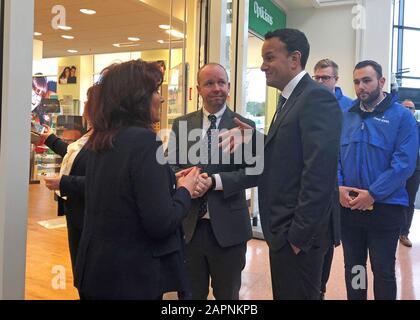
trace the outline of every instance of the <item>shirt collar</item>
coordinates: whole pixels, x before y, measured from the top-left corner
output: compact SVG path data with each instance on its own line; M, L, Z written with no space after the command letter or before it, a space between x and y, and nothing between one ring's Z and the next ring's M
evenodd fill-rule
M281 95L285 98L288 99L289 99L294 90L302 78L306 75L306 71L304 70L302 70L299 74L294 77L286 86L283 90Z
M216 119L220 119L223 115L227 107L226 102L223 107L216 113L214 114L216 117ZM203 116L207 119L208 119L208 116L212 113L209 113L204 107L202 108L203 112Z

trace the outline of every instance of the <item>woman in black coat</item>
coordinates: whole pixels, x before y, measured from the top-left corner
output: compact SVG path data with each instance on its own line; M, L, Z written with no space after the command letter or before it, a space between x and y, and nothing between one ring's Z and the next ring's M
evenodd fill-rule
M66 217L69 247L73 274L80 240L84 221L85 199L85 184L84 186L87 158L87 154L84 145L91 133L91 130L78 140L70 145L56 136L48 126L45 126L47 130L40 136L45 140L44 144L48 146L51 150L63 158L62 166L58 177L45 177L45 182L48 189L56 191L58 195L58 215L65 215ZM95 97L98 93L99 87L96 84L88 89L87 95L88 99L85 104L84 115L87 121L86 113Z
M152 129L152 123L159 120L162 99L157 90L162 80L162 74L157 64L136 60L110 66L107 73L102 77L100 95L93 108L90 117L94 131L86 146L89 152L86 175L86 201L85 222L76 265L76 284L83 299L160 299L165 292L174 291L188 291L184 262L181 224L190 206L191 198L198 179L199 170L195 168L179 174L176 180L168 165L159 163L163 156L161 143Z

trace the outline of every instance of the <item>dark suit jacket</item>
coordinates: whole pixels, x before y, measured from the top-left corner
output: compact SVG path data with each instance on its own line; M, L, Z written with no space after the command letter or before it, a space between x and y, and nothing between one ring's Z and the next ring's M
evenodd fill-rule
M87 155L86 150L83 148L77 155L72 165L71 170L69 175L64 175L60 182L60 194L67 197L67 201L59 197L58 200L58 214L61 215L65 214L67 217L67 222L69 226L81 230L83 226L85 204L84 193L85 188L84 183L86 169ZM49 148L62 157L66 156L68 144L53 134L46 139L45 143Z
M221 247L227 247L239 244L245 242L251 238L252 234L250 218L245 195L245 187L241 182L245 177L242 169L245 167L245 163L235 165L233 159L235 155L230 155L230 164L212 164L204 165L204 171L210 175L218 173L221 178L224 191L209 190L207 194L208 205L210 213L212 230L218 242ZM202 110L197 111L175 119L172 128L173 134L169 142L168 153L171 158L171 153L175 152L177 161L176 165L173 166L174 171L190 167L198 163L191 163L189 158L186 164L180 164L179 158L180 152L180 143L188 144L186 150L189 151L200 139L192 141L180 141L180 122L185 121L188 133L194 129L202 129ZM187 244L192 238L197 224L199 200L195 198L183 224ZM255 123L239 115L226 108L219 125L218 129L232 129L236 126L232 119L236 117L254 127ZM219 159L222 159L222 153L220 148Z
M156 159L162 144L156 140L156 134L150 130L137 127L129 127L119 131L114 140L112 149L97 153L88 151L88 161L86 175L86 211L85 222L77 259L75 276L76 286L86 299L157 299L165 292L186 290L186 279L182 247L184 243L180 232L182 221L190 205L190 194L185 188L180 188L171 196L174 183L173 173L168 165L160 165Z
M265 142L265 162L264 171L259 181L259 207L264 236L272 250L278 250L289 242L306 252L313 246L318 246L328 241L331 243L334 234L335 241L339 240L339 218L337 172L338 157L342 115L335 97L322 86L314 82L308 75L304 75L272 125Z

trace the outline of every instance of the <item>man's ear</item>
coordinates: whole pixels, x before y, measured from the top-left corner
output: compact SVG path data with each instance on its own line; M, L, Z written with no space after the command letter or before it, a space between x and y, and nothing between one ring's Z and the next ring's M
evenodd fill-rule
M301 66L301 52L296 50L290 54L291 60L294 68Z
M381 77L379 80L379 83L381 90L384 86L386 81L385 77Z

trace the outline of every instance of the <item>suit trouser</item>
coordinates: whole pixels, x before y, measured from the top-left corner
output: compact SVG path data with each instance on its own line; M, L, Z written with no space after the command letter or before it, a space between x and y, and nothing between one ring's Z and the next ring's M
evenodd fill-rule
M406 188L409 198L409 207L404 208L405 216L405 220L403 225L401 229L401 235L408 235L412 222L415 206L415 201L417 192L419 188L420 178L420 171L416 170L412 176L407 180L406 184Z
M327 246L314 247L306 252L301 251L296 255L288 242L280 250L276 251L270 250L270 264L272 284L273 296L273 300L319 300L320 296L321 275L324 258Z
M374 293L375 299L384 300L396 300L395 256L400 230L404 217L404 206L380 204L374 204L374 210L370 211L361 211L342 208L341 215L341 224L342 240L345 268L345 277L348 300L367 300L367 272L366 267L368 252L374 278Z
M209 292L209 281L211 276L211 283L214 297L219 300L239 300L239 291L241 287L241 273L245 265L246 259L246 251L247 247L246 242L234 246L223 248L219 245L213 233L211 222L207 219L200 219L197 223L196 229L193 237L190 242L186 245L187 271L192 290L192 299L197 300L206 300Z
M324 257L322 272L321 281L321 287L320 291L323 293L327 292L326 291L326 286L329 279L333 259L334 251L334 245L331 245L327 250L327 251Z

